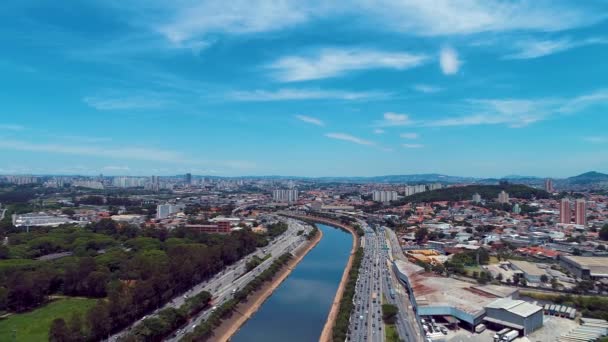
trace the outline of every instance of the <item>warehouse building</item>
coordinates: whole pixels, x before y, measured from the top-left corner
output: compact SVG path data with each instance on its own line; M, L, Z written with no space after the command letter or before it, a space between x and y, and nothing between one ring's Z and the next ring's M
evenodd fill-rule
M560 266L561 266L577 277L583 279L598 280L604 278L608 278L608 258L604 257L594 257L572 256L562 256L560 258Z
M530 262L517 260L509 260L510 263L513 269L522 274L527 281L531 283L540 283L542 275L546 275L545 270L541 269L535 264Z
M524 336L542 327L543 323L543 308L539 306L520 300L514 300L510 298L500 298L485 306L485 314L484 321L490 325L495 325L501 327L516 329Z

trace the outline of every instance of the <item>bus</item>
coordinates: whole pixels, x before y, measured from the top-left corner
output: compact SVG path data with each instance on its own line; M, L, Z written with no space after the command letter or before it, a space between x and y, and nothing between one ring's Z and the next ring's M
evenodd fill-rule
M377 303L376 302L377 295L376 292L373 292L372 295L372 299L373 303Z

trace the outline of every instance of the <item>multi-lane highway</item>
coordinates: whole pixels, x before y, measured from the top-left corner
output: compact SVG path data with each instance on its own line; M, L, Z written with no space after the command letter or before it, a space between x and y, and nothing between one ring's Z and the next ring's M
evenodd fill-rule
M367 341L372 342L380 342L384 341L384 332L382 318L382 310L383 282L386 270L384 261L385 257L381 249L383 237L379 235L364 222L359 222L365 233L362 242L364 250L364 256L360 267L358 280L357 281L355 295L353 299L354 309L350 319L349 333L349 337L351 341L363 342Z
M402 339L406 341L422 341L416 318L410 303L409 295L393 271L388 272L389 280L393 289L393 295L389 300L392 304L397 306L399 310L397 317L396 327ZM409 262L403 253L399 244L398 239L393 230L382 227L384 233L386 238L387 246L391 261L397 259Z
M177 308L183 305L186 299L203 291L207 291L212 294L213 306L220 305L232 296L233 291L238 291L260 273L271 265L276 258L287 252L291 252L300 247L306 240L305 234L310 231L312 227L302 222L291 219L281 219L288 223L288 228L286 232L274 240L267 246L258 249L225 269L210 279L198 284L182 295L177 297L152 313L151 315L143 317L128 328L110 337L108 340L113 342L124 336L135 326L140 323L146 318L153 316L159 311L170 307ZM211 314L213 307L203 311L186 326L178 330L174 334L168 341L177 341L187 333L192 331L197 325ZM251 271L246 273L246 264L254 255L263 258L267 255L271 256ZM297 232L304 229L304 234L298 236Z
M356 287L356 292L353 300L355 308L350 318L349 335L350 341L361 342L382 342L385 338L384 324L382 318L382 304L383 298L388 303L396 306L399 310L395 324L398 333L401 339L407 341L421 341L419 333L414 329L415 325L410 318L414 317L407 294L392 270L393 252L402 254L400 248L394 246L393 242L397 241L392 230L377 226L375 231L365 221L358 221L366 233L362 240L364 255Z
M240 261L236 267L226 271L224 275L220 278L207 284L204 289L212 294L214 307L222 304L232 297L233 293L244 287L248 283L265 270L280 256L285 253L294 251L302 246L306 240L305 234L310 231L312 227L302 222L291 219L284 219L288 224L288 230L280 237L267 246L267 251L257 251L253 254L262 257L268 253L272 256L249 272L245 273L245 264L250 257ZM201 312L184 327L175 332L167 341L178 341L185 335L193 331L197 325L204 321L211 315L213 308ZM298 230L303 230L304 234L297 236Z

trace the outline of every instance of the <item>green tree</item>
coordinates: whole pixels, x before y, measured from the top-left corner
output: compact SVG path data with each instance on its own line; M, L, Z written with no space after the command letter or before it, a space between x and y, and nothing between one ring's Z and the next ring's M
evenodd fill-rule
M543 274L542 276L541 274L540 281L543 283L547 283L548 279L548 276L545 274Z
M424 242L427 237L429 233L427 228L420 228L416 230L415 235L415 239L418 244L420 244Z
M84 338L82 330L82 320L80 315L75 313L74 313L71 318L68 324L69 328L69 332L70 340L75 341L80 341L84 339Z
M70 341L70 334L67 326L65 321L61 318L56 318L52 323L49 332L49 342L65 342Z
M383 304L382 307L382 317L385 323L389 324L393 324L396 320L396 316L398 312L398 308L394 305L390 304Z
M96 340L99 340L107 336L110 331L111 327L111 320L109 315L109 311L108 304L103 300L98 300L97 304L90 309L87 313L86 317L88 329L92 338Z
M605 224L601 229L599 233L599 236L601 240L608 241L608 224Z

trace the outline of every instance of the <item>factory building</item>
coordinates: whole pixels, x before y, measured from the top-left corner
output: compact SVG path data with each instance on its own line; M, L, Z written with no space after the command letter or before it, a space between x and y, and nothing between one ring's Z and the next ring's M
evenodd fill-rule
M542 327L543 323L543 308L539 306L520 300L516 300L509 298L499 298L485 307L486 315L483 320L490 325L494 325L503 328L510 328L518 330L524 336Z
M604 278L608 278L608 258L604 257L594 257L572 256L566 256L562 255L560 258L560 265L578 278L585 279L596 280Z

